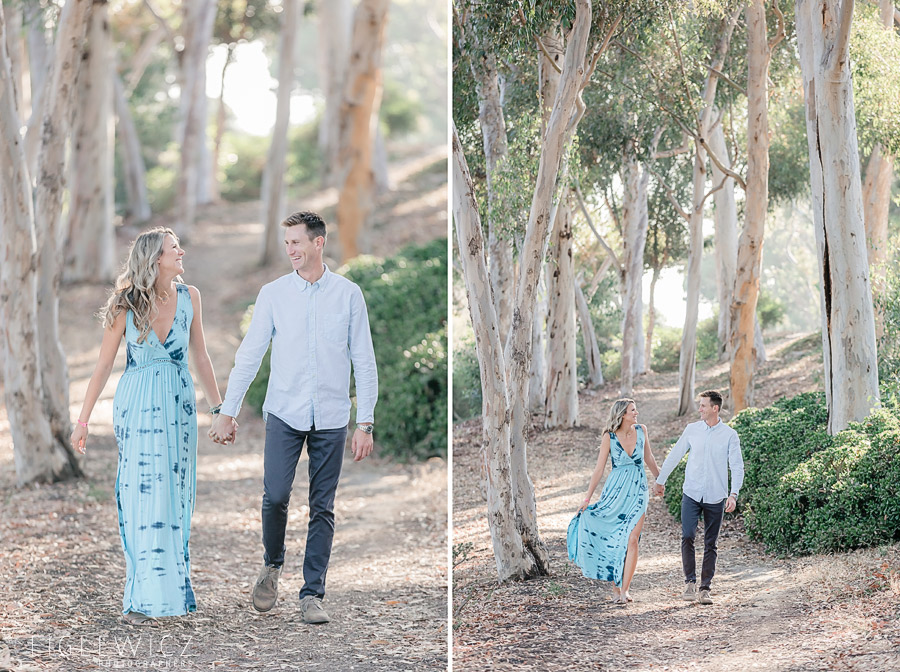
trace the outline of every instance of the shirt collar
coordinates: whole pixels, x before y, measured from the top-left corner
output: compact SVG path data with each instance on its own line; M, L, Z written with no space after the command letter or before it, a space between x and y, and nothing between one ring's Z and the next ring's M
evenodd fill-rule
M302 277L295 271L292 273L298 286L301 291L305 291L311 287L317 286L321 289L327 285L331 273L326 264L323 263L323 267L324 271L322 276L314 283L310 283Z
M722 421L721 417L719 417L718 422L714 425L710 426L706 422L701 420L701 421L705 426L707 430L711 430L715 429L721 425Z

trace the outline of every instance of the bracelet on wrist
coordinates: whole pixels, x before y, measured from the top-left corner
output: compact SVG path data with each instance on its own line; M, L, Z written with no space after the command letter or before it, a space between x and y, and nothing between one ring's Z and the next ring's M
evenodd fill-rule
M77 419L76 422L81 426L85 428L89 427L87 422L83 422L79 419Z
M212 415L214 416L219 414L221 410L222 404L223 403L219 403L219 404L210 408L208 412Z

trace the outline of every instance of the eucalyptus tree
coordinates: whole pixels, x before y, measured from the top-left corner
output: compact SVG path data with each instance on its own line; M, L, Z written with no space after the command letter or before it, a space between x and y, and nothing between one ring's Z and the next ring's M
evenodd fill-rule
M797 0L795 11L798 43L806 104L812 208L819 261L826 402L828 407L828 432L836 433L844 429L850 421L862 421L880 401L879 392L874 313L868 269L859 156L849 52L854 0Z

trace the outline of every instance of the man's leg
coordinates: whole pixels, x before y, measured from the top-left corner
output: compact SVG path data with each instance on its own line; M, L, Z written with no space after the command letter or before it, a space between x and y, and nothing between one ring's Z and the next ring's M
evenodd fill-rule
M681 546L683 570L686 583L696 583L696 567L694 539L701 510L701 505L683 493L681 510L682 530L682 541Z
M717 556L717 540L723 519L725 502L723 501L718 503L702 505L705 531L704 536L704 554L702 562L700 590L709 590L715 571Z
M264 560L266 565L280 567L284 561L285 547L284 543L286 528L288 507L297 464L308 433L295 430L274 415L267 415L264 455L264 491L262 503L262 528L264 551Z
M314 430L309 433L307 447L309 462L309 500L310 516L303 570L304 576L304 584L299 594L301 600L309 596L323 598L325 593L325 579L329 561L334 533L334 506L335 494L340 475L347 432L346 428L328 430Z

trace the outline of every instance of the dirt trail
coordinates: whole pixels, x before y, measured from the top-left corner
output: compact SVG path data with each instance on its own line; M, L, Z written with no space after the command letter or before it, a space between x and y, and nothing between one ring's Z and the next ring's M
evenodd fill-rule
M92 417L85 481L16 490L6 409L0 406L0 649L0 670L182 669L253 670L444 670L447 659L446 463L442 460L403 466L376 457L357 464L346 458L336 504L336 532L325 603L334 622L317 628L300 622L297 594L302 584L302 558L308 513L306 455L298 467L286 541L288 553L277 607L268 614L257 614L250 606L250 588L261 563L260 514L264 428L261 418L244 409L237 445L220 447L205 438L209 415L200 414L197 505L192 524L192 577L199 607L195 614L164 620L159 630L135 629L119 624L124 567L114 504L116 449L111 423L112 398L125 361L122 347L115 371ZM262 284L290 270L281 262L264 269L254 267L260 231L258 202L205 209L192 242L186 243L185 280L201 288L207 343L223 390L240 337L239 318ZM370 246L376 254L389 254L403 243L445 236L446 159L431 152L423 163L394 174L396 190L381 199ZM104 297L105 287L84 286L65 289L61 305L70 370L72 410L77 414L98 353L101 333L91 316ZM328 194L290 205L308 208L311 201L329 216ZM122 258L129 232L118 241ZM198 408L207 405L198 386Z
M728 517L720 534L718 567L713 586L714 605L704 606L681 601L680 525L667 513L661 498L651 497L632 592L635 602L624 610L608 604L608 584L585 579L567 557L565 542L566 528L585 492L595 461L600 427L617 392L615 383L592 394L581 395L581 428L534 433L529 442L529 471L536 489L540 529L551 555L552 576L525 582L498 586L479 486L480 421L459 424L454 431L454 545L472 543L468 559L454 569L454 670L503 670L659 670L700 672L754 670L805 672L832 670L886 671L900 669L900 545L835 557L778 559L747 538L741 520ZM780 396L815 388L819 366L809 339L791 337L770 345L771 361L763 367L757 404L766 404ZM641 421L648 426L654 453L660 463L687 420L677 418L677 374L651 374L640 378L635 392ZM697 388L727 387L725 367L718 366L698 374ZM872 580L875 571L881 571L884 580Z

